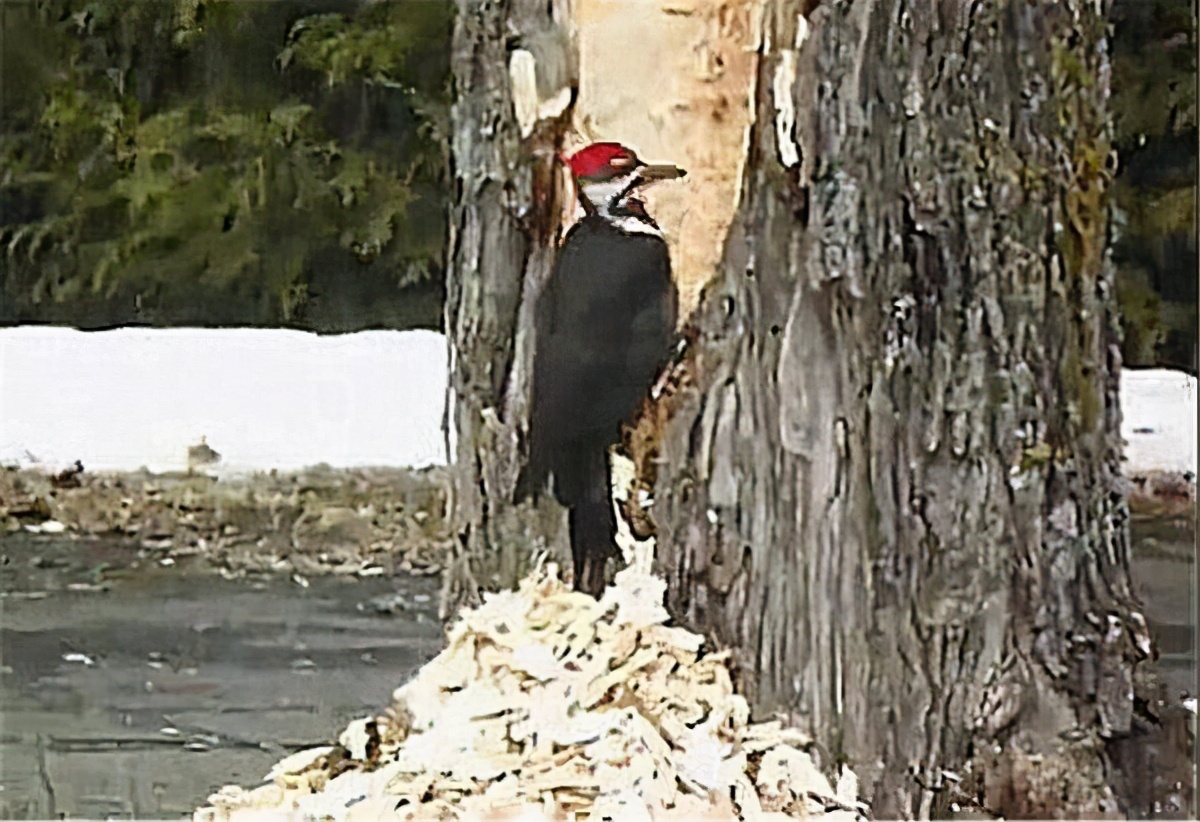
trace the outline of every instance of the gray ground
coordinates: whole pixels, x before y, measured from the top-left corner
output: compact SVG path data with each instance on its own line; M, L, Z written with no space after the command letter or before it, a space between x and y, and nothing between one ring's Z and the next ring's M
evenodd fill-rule
M375 713L390 702L391 691L440 650L442 633L436 618L437 581L431 577L386 579L336 576L314 577L306 588L288 578L227 580L200 568L152 568L109 579L107 591L64 591L66 584L90 584L94 559L120 548L91 543L64 545L9 537L5 542L3 626L0 632L3 672L0 681L0 814L1 818L106 817L162 818L190 814L216 787L231 782L253 785L290 750L329 742L351 718ZM34 555L50 566L69 552L84 561L69 561L68 567L28 568Z
M1194 522L1181 518L1143 518L1134 519L1132 569L1135 588L1143 603L1147 620L1156 640L1160 654L1158 669L1171 695L1196 696L1199 690L1195 665L1196 577L1196 532Z
M226 580L199 558L167 567L143 562L131 570L125 561L139 552L137 543L9 535L0 539L0 581L6 597L0 600L0 818L47 818L56 816L165 818L190 813L216 787L226 783L253 784L287 751L330 741L349 719L377 711L389 702L391 691L441 648L441 631L436 619L437 580L431 577L314 576L300 584L285 574ZM1196 693L1192 646L1194 529L1163 519L1137 523L1134 574L1163 655L1159 664L1172 693Z

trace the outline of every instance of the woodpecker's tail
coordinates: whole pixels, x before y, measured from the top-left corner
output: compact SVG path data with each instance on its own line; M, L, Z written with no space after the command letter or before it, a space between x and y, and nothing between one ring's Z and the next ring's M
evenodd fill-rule
M544 436L539 436L535 430L530 432L528 457L521 469L515 486L513 502L517 504L527 500L537 502L546 489L552 468L550 454L546 445Z
M580 478L585 484L569 511L569 528L575 575L575 588L598 598L602 593L605 585L605 567L607 560L617 554L615 541L617 530L617 523L611 495L611 483L606 450L598 447L586 459L586 470Z
M513 502L517 504L527 500L537 502L544 491L548 480L548 475L543 466L530 461L523 466L518 476L514 492Z

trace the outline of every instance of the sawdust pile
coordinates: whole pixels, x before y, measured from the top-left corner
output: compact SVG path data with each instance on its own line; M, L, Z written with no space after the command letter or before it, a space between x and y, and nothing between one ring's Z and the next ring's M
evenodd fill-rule
M499 818L653 820L821 818L846 822L862 818L855 775L844 769L834 788L805 750L810 740L776 722L750 724L747 702L733 691L726 654L702 654L703 637L666 624L663 580L626 568L599 601L565 587L552 564L535 570L516 590L489 595L482 607L464 614L449 631L448 648L394 693L394 705L381 717L353 722L335 745L300 752L280 762L258 789L225 787L194 815L197 822L262 818L282 814L342 820L390 818L411 820Z

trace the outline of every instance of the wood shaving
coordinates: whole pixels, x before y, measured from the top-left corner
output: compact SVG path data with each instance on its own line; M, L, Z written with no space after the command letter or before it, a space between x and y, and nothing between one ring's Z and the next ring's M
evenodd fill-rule
M552 564L534 570L515 590L489 595L481 606L466 613L448 630L448 647L393 694L394 704L378 718L353 721L340 738L341 744L292 754L274 767L263 785L249 790L227 785L194 814L195 822L223 822L286 812L289 818L430 820L461 819L781 820L791 818L864 819L855 776L843 768L835 787L804 749L808 738L777 720L750 725L747 701L733 692L727 654L703 654L703 638L667 623L663 580L627 567L599 601L566 589ZM344 749L351 758L334 761Z

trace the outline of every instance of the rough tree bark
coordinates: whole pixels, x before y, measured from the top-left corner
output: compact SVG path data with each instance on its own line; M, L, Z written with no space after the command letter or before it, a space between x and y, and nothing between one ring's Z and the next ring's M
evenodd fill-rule
M1109 138L1105 8L1094 0L767 0L753 134L739 218L730 237L722 277L705 292L690 366L694 385L673 398L680 404L662 435L657 487L658 565L669 581L669 607L684 623L735 649L744 685L759 711L786 710L856 770L879 818L926 817L975 801L1010 818L1118 815L1107 747L1131 728L1133 670L1150 646L1128 579L1126 511L1119 485L1118 341L1107 239L1107 195L1115 164Z
M443 615L476 598L479 588L512 584L539 544L560 550L561 513L549 507L537 516L511 506L513 491L521 463L521 434L527 423L529 344L531 298L549 272L561 220L564 190L555 159L577 86L575 51L566 30L568 0L459 0L453 42L453 67L457 99L452 115L452 160L456 190L451 217L445 322L452 356L446 424L455 474L449 513L458 530L463 550L446 576L442 599Z

